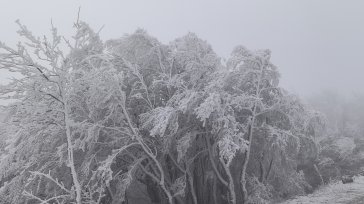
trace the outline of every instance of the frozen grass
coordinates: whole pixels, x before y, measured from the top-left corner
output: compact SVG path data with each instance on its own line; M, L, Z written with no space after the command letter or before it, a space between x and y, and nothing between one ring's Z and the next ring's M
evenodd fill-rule
M319 189L312 194L305 196L300 196L294 199L289 200L280 204L330 204L334 203L347 204L364 204L364 179L363 175L358 177L354 177L354 182L347 184L343 184L339 181L331 183Z

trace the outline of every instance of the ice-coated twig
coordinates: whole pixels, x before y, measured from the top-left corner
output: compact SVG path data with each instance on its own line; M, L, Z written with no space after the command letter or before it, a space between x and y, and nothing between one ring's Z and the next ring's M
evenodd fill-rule
M38 200L40 203L38 204L49 204L50 201L55 200L58 202L59 202L58 199L62 198L66 198L71 196L67 194L63 195L54 196L50 198L46 199L42 199L27 191L25 191L24 190L23 195L32 199Z
M60 183L56 177L55 179L49 174L51 173L46 174L41 172L35 171L30 171L31 174L39 176L42 176L52 181L53 182L59 187L63 190L68 193L71 193L71 191L66 188L61 181Z

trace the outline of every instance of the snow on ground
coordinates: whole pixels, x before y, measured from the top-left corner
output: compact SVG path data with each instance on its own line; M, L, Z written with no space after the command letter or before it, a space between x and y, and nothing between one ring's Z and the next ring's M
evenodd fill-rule
M294 199L286 201L280 204L332 204L336 203L341 204L364 204L364 175L359 177L354 177L354 182L347 184L342 184L341 181L335 182L323 187L312 194L305 196L300 196Z

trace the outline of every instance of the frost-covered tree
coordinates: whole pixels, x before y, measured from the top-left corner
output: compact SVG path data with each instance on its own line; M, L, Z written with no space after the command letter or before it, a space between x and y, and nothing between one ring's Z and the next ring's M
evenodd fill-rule
M4 202L17 203L31 202L40 203L170 203L247 203L266 202L273 194L283 196L279 188L288 183L292 186L303 187L304 177L297 172L297 165L308 148L316 149L314 140L315 114L301 104L298 98L291 96L278 86L279 78L278 70L270 61L270 50L251 51L241 46L236 47L225 65L209 44L190 33L165 45L142 30L105 43L84 22L75 22L76 32L72 40L67 40L58 34L53 26L51 40L37 38L21 23L19 34L25 37L27 41L19 44L15 50L1 43L0 68L20 74L12 82L0 88L2 97L17 100L7 106L9 114L6 127L2 128L1 137L6 138L6 144L1 150L1 196ZM282 184L283 178L288 175L291 180Z
M35 36L23 25L18 22L20 29L18 33L25 38L24 43L20 42L15 49L1 43L0 47L2 51L0 62L0 68L22 75L14 79L8 85L1 87L1 93L3 97L15 99L15 103L9 105L10 110L9 130L14 134L8 136L6 155L1 161L4 168L2 178L11 176L16 178L2 188L3 198L8 193L14 193L11 186L13 182L17 182L18 188L22 189L22 194L29 198L45 203L49 202L73 200L77 203L81 203L83 199L93 199L96 192L101 199L101 191L93 188L89 195L85 195L78 165L76 153L78 151L80 132L85 131L84 127L77 121L78 113L73 111L80 106L79 101L75 101L76 91L81 86L78 82L78 69L85 69L83 60L94 60L86 57L99 55L102 48L102 44L97 35L83 22L75 23L76 31L73 46L70 41L66 41L68 48L62 47L62 36L58 35L57 29L52 26L52 35L50 40L46 37L40 38ZM52 185L48 189L44 189L44 185ZM69 54L64 54L65 49L69 50ZM95 60L92 66L97 66ZM68 167L69 173L65 171Z

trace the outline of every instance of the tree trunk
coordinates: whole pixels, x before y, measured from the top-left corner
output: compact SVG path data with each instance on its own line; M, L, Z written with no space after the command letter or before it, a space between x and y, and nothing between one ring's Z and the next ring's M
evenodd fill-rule
M260 183L264 183L265 176L264 173L265 175L265 170L263 161L261 161L263 160L259 161L259 166L260 170L259 181Z
M210 200L212 198L211 195L212 192L210 190L212 182L213 174L212 170L209 170L209 162L208 158L204 157L203 157L196 159L193 175L194 184L196 192L197 202L199 204L209 204L213 202L214 201Z
M272 167L274 159L273 156L270 161L268 169L266 173L265 178L264 180L267 181L269 177Z
M248 127L248 139L249 143L246 152L246 156L244 160L243 167L241 174L241 181L243 197L243 202L241 203L246 203L248 200L248 193L246 187L246 181L247 183L246 176L246 172L247 168L250 158L251 149L253 138L254 127L257 114L257 109L258 101L257 101L260 96L260 90L261 92L260 86L262 81L264 70L264 66L260 64L260 74L259 74L255 92L255 97L257 98L254 104L252 112L252 117L250 123Z
M314 164L314 167L316 171L320 178L321 184L322 186L324 183L324 182L321 174L316 164Z
M187 188L191 194L192 199L193 203L192 201L193 204L198 204L197 199L197 198L194 186L194 181L193 176L189 168L190 167L187 167L186 172L188 179L188 187L190 188Z
M251 123L251 124L249 127L249 136L248 141L249 139L249 145L246 151L245 155L246 155L244 160L242 169L241 174L241 182L243 198L243 202L241 203L246 203L248 199L248 193L246 187L246 181L247 183L246 176L246 172L250 157L251 148L253 132L253 125L255 121L255 114L254 114ZM255 113L255 109L256 109L254 106L254 112L252 113Z
M67 108L65 106L64 112L65 118L66 134L67 138L68 154L68 160L69 164L68 164L71 170L71 173L75 190L76 196L76 202L77 204L81 204L82 196L82 188L80 183L78 179L76 168L74 162L74 152L73 147L71 130L70 123L70 119L69 117Z
M240 152L236 154L231 163L230 167L230 171L232 175L234 187L235 195L236 198L235 199L238 204L244 203L243 191L241 183L241 175L242 177L241 171L242 173L244 163L242 161L246 160L245 159L244 153Z

